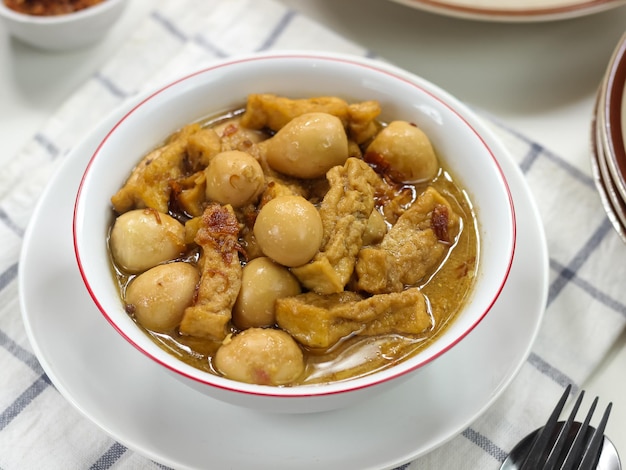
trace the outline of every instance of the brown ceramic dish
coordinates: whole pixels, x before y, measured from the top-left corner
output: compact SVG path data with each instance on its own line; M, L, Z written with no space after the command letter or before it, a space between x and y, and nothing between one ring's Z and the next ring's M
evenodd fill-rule
M591 141L592 143L592 154L591 165L595 184L601 199L602 204L608 217L617 233L624 242L626 242L626 204L622 198L611 178L608 166L605 159L605 153L602 144L603 139L601 134L602 130L599 122L598 122L600 107L596 106L595 114L592 121ZM601 101L598 99L598 106Z
M623 127L622 121L624 112L623 105L624 92L626 85L626 35L623 35L611 58L603 84L598 108L601 143L611 177L620 194L622 199L626 200L626 151L624 146Z

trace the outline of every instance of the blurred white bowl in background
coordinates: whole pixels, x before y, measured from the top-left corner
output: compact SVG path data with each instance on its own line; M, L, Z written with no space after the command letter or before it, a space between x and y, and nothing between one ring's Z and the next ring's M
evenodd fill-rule
M101 3L72 13L49 16L39 16L26 14L15 11L7 7L4 0L0 0L0 19L10 34L28 44L45 50L58 51L75 49L93 44L102 39L118 19L126 6L128 0L105 0Z

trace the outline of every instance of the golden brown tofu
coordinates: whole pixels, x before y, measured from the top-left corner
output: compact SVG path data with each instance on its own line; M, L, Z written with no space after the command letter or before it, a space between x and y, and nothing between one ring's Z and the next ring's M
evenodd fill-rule
M292 297L277 299L276 304L276 319L279 326L293 336L300 343L311 348L328 348L343 338L354 334L361 335L370 335L390 333L419 334L431 327L432 323L424 297L417 287L398 293L376 295L363 300L359 294L350 291L329 295L320 295L311 292Z
M368 101L351 104L340 98L325 96L302 99L292 99L271 94L252 94L248 96L246 109L241 119L241 125L247 128L254 129L268 128L274 131L278 131L294 118L309 113L325 113L330 114L340 119L350 138L358 144L362 143L373 137L379 128L375 121L381 112L380 104L376 101Z
M454 211L447 200L430 186L424 191L384 237L379 246L363 248L359 253L356 268L358 279L357 285L359 289L374 294L400 292L406 285L415 285L441 262L460 230L460 218Z
M379 126L376 121L381 111L380 104L376 101L367 101L356 103L349 105L348 111L349 115L348 130L350 138L358 144L362 144L372 138L379 131Z
M237 298L241 285L242 270L239 259L239 253L241 249L238 242L239 226L232 207L215 204L210 204L202 215L201 226L195 235L195 241L202 249L202 254L200 262L201 270L201 277L196 299L193 305L185 309L184 315L179 328L181 334L205 338L220 341L224 339L228 333L227 326L231 318L231 311Z
M179 210L190 216L195 217L202 215L204 205L206 201L206 177L204 172L200 171L187 177L179 179L170 183L171 191L170 197Z
M345 165L332 168L327 175L330 187L323 200L319 211L322 219L324 233L320 250L310 263L292 269L293 273L305 287L319 294L328 294L341 292L350 279L354 270L357 255L363 244L363 235L375 204L374 197L375 189L380 183L380 179L372 169L360 159L349 158Z
M336 97L319 97L304 99L292 99L271 94L249 94L247 101L246 110L241 118L241 125L251 129L257 129L268 128L274 131L278 131L294 118L303 114L315 112L327 113L338 117L346 127L349 117L348 102Z
M208 165L212 157L221 152L221 140L215 130L209 128L205 128L189 136L187 146L187 154L188 159L187 163L191 171L201 171Z
M187 143L189 136L201 129L199 124L190 124L182 129L171 138L166 145L148 154L133 171L126 183L111 199L115 212L122 213L135 208L151 208L163 213L167 213L171 191L170 183L183 175L183 163L187 153Z

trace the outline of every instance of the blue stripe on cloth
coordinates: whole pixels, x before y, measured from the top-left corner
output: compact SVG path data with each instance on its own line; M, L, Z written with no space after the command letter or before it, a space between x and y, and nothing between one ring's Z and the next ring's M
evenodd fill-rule
M613 230L611 223L608 218L604 218L602 222L585 244L574 257L568 265L559 270L559 274L550 286L548 294L547 306L551 304L572 278L573 279L577 272L600 244L603 239Z
M495 459L500 462L502 462L507 458L507 453L495 444L489 439L485 436L474 430L470 428L468 428L462 432L462 435L471 442L478 446Z
M595 192L595 184L593 178L576 167L564 159L555 154L544 149L543 154L545 156L551 161L562 169L576 180L586 186L592 188Z
M17 277L18 271L18 264L14 263L7 268L4 272L0 273L0 290L2 290L8 286L8 284L12 282Z
M576 285L588 293L591 297L612 310L626 317L626 305L611 297L607 294L585 280L577 276L576 273L570 273L570 278L569 282ZM568 267L564 267L555 260L551 259L550 262L550 267L556 271L566 271Z
M153 462L156 466L164 470L175 470L165 465L161 464L157 462Z
M0 208L0 221L15 234L22 238L24 234L24 230L15 223L6 212L4 209Z
M595 188L595 184L592 177L583 172L563 158L553 153L544 147L538 144L516 130L510 127L501 121L499 117L486 112L487 111L481 109L476 112L485 116L493 123L529 146L529 157L532 157L532 161L524 162L520 165L522 172L526 173L530 168L536 159L532 155L538 156L540 153L566 172L576 180L589 187Z
M194 42L212 55L219 58L225 58L229 57L229 54L218 47L213 43L208 40L205 36L199 34L194 37Z
M271 30L267 38L261 44L257 49L256 52L263 51L269 49L274 45L276 41L285 30L289 24L293 19L296 15L295 11L291 10L287 10L278 22Z
M0 414L0 431L10 424L13 420L16 417L36 398L46 389L52 384L46 375L43 374L32 383L19 397Z
M519 166L522 172L522 173L526 174L530 169L535 161L537 161L539 156L544 151L543 147L535 143L531 143L529 151L527 152Z
M174 37L178 38L182 42L186 42L190 39L185 33L176 27L174 23L167 18L163 16L157 11L153 11L151 15L152 20L153 18L157 23L161 24L168 33Z
M59 155L60 151L56 144L43 134L38 132L34 137L34 141L38 143L53 159Z
M577 393L578 388L573 380L561 371L548 363L536 354L531 352L527 360L531 364L544 375L550 378L564 388L569 384L572 384L573 393Z
M99 83L112 95L117 98L124 99L130 95L118 86L109 78L103 75L98 71L94 76L95 80Z
M127 448L121 444L116 442L89 468L92 470L103 470L111 468L121 457L127 450Z
M44 372L39 362L34 354L23 348L9 337L9 336L0 329L0 346L2 347L15 357L26 365L38 375L44 374Z

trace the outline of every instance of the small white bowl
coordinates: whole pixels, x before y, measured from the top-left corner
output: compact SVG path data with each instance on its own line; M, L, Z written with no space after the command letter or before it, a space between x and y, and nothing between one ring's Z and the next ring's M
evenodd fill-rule
M491 132L468 108L444 91L423 79L392 66L363 58L339 55L294 52L247 56L223 62L180 79L140 99L110 131L90 160L77 195L73 228L75 250L80 271L86 286L96 305L115 329L140 351L184 382L205 394L224 401L264 411L305 412L327 410L343 407L392 387L428 365L436 368L438 358L469 334L491 309L506 282L513 258L516 228L513 204L507 183L494 155L482 138ZM378 100L383 110L382 120L402 119L414 122L426 132L447 167L467 191L475 206L479 218L480 248L477 279L473 295L465 308L437 340L415 356L383 371L348 381L318 385L276 387L245 384L204 372L183 363L157 346L135 324L125 311L109 265L106 237L112 214L110 198L122 185L141 156L183 125L243 104L248 94L269 92L294 97L333 95L352 101Z
M37 16L16 12L5 5L4 0L0 0L0 19L12 35L26 43L44 50L58 51L75 49L93 44L103 38L120 16L127 4L127 0L105 0L101 3L72 13L50 16Z

